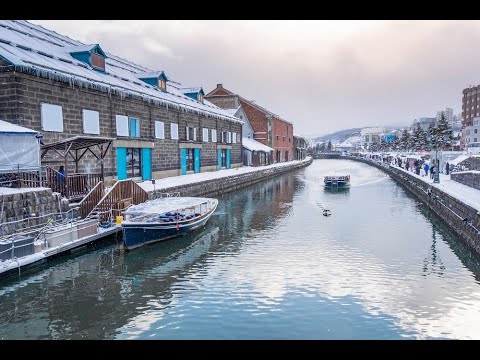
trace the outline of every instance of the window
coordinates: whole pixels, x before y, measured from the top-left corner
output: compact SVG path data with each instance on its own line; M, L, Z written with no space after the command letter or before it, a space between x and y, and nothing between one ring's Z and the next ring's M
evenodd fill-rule
M208 128L203 128L202 137L203 142L208 142Z
M91 65L93 68L105 71L105 59L102 55L94 53L92 53L91 55L90 62L91 60Z
M128 148L126 149L127 159L127 177L131 178L134 177L138 177L142 176L141 172L142 168L141 160L141 149L137 148Z
M97 111L85 110L82 111L83 115L83 127L84 131L82 131L86 134L100 134L99 123L99 112Z
M155 121L155 138L160 139L164 139L164 123L160 121Z
M186 138L184 138L188 141L196 141L196 128L190 127L186 127Z
M478 129L474 129L474 133L476 134Z
M474 142L477 142L477 138L474 138Z
M203 95L200 93L198 93L198 100L199 102L203 102Z
M288 138L288 141L291 142L291 138Z
M186 163L187 167L186 168L187 172L194 172L194 149L187 148L186 151L187 151L186 158Z
M217 141L217 131L216 129L212 129L211 132L212 142L216 143Z
M223 143L227 143L227 132L225 131L222 132L221 141Z
M232 143L232 134L231 132L227 132L227 143Z
M129 123L130 127L129 129L130 137L140 137L140 122L138 119L134 118L129 118Z
M221 157L222 155L221 162L221 166L222 168L226 168L227 166L226 159L227 149L222 149L221 152Z
M128 136L129 132L128 131L128 117L126 116L120 115L116 115L116 124L117 136Z
M171 123L171 139L174 140L178 140L178 124L174 123Z
M63 118L62 107L57 105L42 103L41 106L41 114L42 130L47 131L63 132Z
M282 139L282 141L285 141L285 136L283 136Z
M279 140L279 136L277 134L276 139L277 140Z
M160 79L158 81L158 86L161 90L165 90L166 88L166 82L164 80Z
M235 133L233 133L232 138L232 143L234 143L234 145L237 141L237 134Z

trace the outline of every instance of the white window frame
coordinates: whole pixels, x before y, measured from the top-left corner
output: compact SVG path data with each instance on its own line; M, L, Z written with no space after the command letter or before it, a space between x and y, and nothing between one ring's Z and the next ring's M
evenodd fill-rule
M232 135L232 142L234 145L237 141L237 133L233 132Z
M173 140L177 140L179 139L178 132L178 124L176 123L171 123L171 139Z
M83 109L82 111L83 125L83 133L88 134L94 134L99 135L100 133L99 120L99 112L97 111Z
M227 131L227 143L230 143L228 144L232 143L232 133L229 131Z
M63 132L63 113L62 106L58 105L51 104L45 103L41 103L41 118L42 130L45 131L59 132Z
M165 139L164 122L160 121L155 121L155 138L160 139Z
M189 140L196 141L197 138L196 129L197 128L193 127L186 126L185 131L186 129L186 138L185 136L186 141L191 141ZM190 132L193 128L193 139L190 138Z
M128 137L129 135L129 120L128 116L122 115L116 115L116 132L117 136L121 136Z
M211 134L212 142L215 143L217 142L217 130L215 129L211 129Z
M202 140L203 142L207 142L209 141L208 138L208 128L203 128L202 131Z

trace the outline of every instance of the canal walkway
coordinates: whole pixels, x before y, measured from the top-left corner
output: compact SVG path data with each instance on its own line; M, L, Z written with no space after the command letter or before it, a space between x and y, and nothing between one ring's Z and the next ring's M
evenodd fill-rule
M426 183L444 192L470 206L480 211L480 190L476 189L452 180L450 175L440 173L440 182L435 184L430 176L424 176L418 175L412 171L408 171L400 167L391 165L394 168L402 171L409 174L411 176L413 176Z

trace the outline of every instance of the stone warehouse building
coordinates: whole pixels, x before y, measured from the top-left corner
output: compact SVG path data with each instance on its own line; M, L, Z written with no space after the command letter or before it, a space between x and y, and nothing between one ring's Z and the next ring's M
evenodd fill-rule
M273 149L273 159L270 159L268 163L274 163L294 160L293 124L281 118L277 115L251 101L249 101L242 97L224 88L222 84L218 84L216 88L207 94L205 98L221 108L226 109L242 120L244 121L243 137L248 137L251 132L253 135L253 139Z
M43 136L43 144L49 144L77 136L112 139L111 145L105 151L103 166L107 179L124 179L129 178L148 179L241 166L242 121L206 100L202 88L184 88L161 71L153 71L104 51L99 44L87 45L26 21L0 21L0 118L12 123L40 131ZM98 171L99 161L86 150L76 171ZM75 171L70 161L67 172Z

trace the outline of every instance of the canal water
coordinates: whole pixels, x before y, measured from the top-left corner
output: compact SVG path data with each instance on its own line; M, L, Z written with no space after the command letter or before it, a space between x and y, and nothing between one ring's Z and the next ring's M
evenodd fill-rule
M218 209L203 229L187 236L123 253L114 240L76 254L56 259L40 268L0 282L0 339L381 339L480 338L480 259L423 204L414 198L382 172L365 164L346 160L316 160L309 167L221 197ZM323 187L323 176L351 174L351 189L340 192L326 191ZM322 215L325 208L333 214L327 218Z

